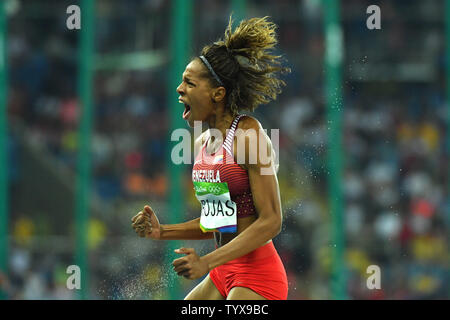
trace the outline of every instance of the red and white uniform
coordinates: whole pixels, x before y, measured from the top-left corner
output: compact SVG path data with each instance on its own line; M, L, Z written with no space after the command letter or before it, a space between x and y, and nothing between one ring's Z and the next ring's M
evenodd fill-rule
M209 275L211 279L224 298L233 287L247 287L266 298L272 300L282 300L287 299L288 287L286 273L282 262L271 240L270 242L241 257L226 263L212 270ZM238 115L233 122L220 149L215 154L206 154L206 147L209 139L205 142L195 160L192 175L193 182L226 182L230 193L231 200L237 204L237 219L258 214L254 205L247 171L239 166L234 160L233 150L234 136L239 120L245 115Z

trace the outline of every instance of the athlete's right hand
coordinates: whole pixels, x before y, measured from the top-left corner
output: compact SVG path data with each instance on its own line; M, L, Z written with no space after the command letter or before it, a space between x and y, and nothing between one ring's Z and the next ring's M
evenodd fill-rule
M142 211L141 211L131 219L132 222L132 226L135 231L140 237L144 237L154 239L160 239L161 234L161 230L159 221L156 215L150 206L146 205Z

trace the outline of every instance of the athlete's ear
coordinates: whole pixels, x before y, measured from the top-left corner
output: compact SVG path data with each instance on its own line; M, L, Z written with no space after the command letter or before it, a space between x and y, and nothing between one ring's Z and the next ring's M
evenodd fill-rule
M215 88L214 89L212 92L212 100L216 103L223 101L225 97L226 93L226 89L222 86L221 87Z

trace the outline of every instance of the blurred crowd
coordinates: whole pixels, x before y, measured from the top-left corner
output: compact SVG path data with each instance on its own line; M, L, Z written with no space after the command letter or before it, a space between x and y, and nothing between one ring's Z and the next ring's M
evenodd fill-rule
M371 31L366 28L366 9L373 1L345 0L341 6L345 50L342 71L342 150L344 162L342 185L344 205L346 294L349 299L448 299L450 292L449 234L450 226L449 172L448 109L445 99L445 61L443 2L382 1L382 30ZM145 203L157 209L163 224L170 210L167 203L168 179L169 102L167 63L144 70L97 70L94 77L94 128L91 142L92 192L108 210L100 214L93 213L89 225L90 297L98 299L140 299L167 298L171 281L163 244L137 239L128 222ZM280 166L279 179L284 217L283 231L274 241L288 272L289 299L331 299L333 259L332 219L329 209L327 151L332 139L328 134L330 126L325 98L323 57L324 41L320 1L284 0L280 1L247 1L247 16L270 15L278 25L279 48L293 72L285 78L287 86L277 101L257 109L254 114L267 129L280 128ZM11 1L8 39L9 95L8 110L12 125L20 123L25 140L40 149L50 166L57 164L75 172L77 163L77 133L80 115L77 93L77 35L65 27L65 3ZM74 234L69 224L64 226L65 238L46 224L46 219L30 212L17 212L11 202L9 272L0 276L0 285L11 299L74 299L77 294L66 289L66 267L74 263L72 246ZM121 54L137 51L167 50L170 41L160 33L170 27L170 1L151 0L115 1L98 0L97 5L96 30L96 50L98 54ZM226 2L201 0L194 3L193 51L221 36L226 25L230 8ZM34 177L21 175L21 141L12 132L10 136L11 193ZM185 165L184 175L186 212L180 216L185 220L198 216L199 207L191 190L190 165ZM381 271L381 289L369 290L366 285L369 265L378 265ZM202 253L212 249L214 245L191 243ZM181 290L184 294L195 284L181 279ZM70 222L74 213L69 210L64 214Z

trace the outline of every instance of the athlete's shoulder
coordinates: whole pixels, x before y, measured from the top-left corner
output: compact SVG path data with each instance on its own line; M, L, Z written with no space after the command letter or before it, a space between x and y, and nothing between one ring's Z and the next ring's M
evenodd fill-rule
M245 158L245 164L243 165L244 169L248 169L252 166L256 168L263 168L263 170L270 170L268 174L277 173L279 166L276 160L277 156L273 147L271 140L262 126L259 120L251 116L245 115L239 120L238 129L242 129L242 134L245 138L245 149L241 149L237 148L236 153L244 152ZM250 135L245 132L248 130L255 130L257 133L256 141L251 139L251 133ZM253 156L257 159L256 163L249 162L249 159ZM256 148L251 148L250 145L256 145ZM267 151L265 152L259 152L260 149Z
M252 129L257 130L262 129L262 127L261 123L257 119L253 117L248 115L243 115L239 120L239 122L237 128L240 129L246 130L247 129Z

